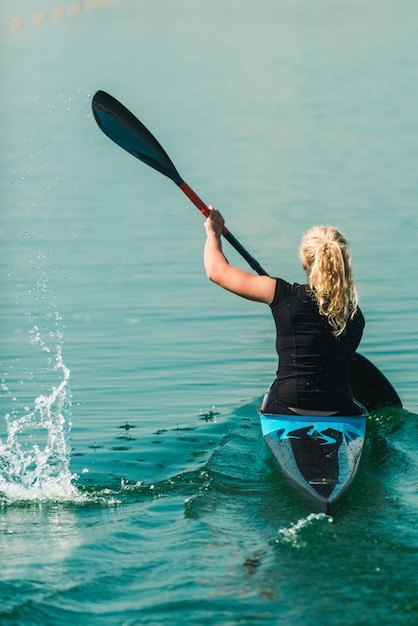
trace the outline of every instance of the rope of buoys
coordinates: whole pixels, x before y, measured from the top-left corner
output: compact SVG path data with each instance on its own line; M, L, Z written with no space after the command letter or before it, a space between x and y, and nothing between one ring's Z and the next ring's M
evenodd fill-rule
M43 12L41 11L33 13L30 19L26 20L20 17L17 17L12 20L10 25L10 29L15 32L23 29L27 26L39 26L50 20L57 21L69 16L77 15L83 11L87 11L103 7L110 4L114 4L123 0L86 0L83 2L73 2L67 6L57 6L49 13Z

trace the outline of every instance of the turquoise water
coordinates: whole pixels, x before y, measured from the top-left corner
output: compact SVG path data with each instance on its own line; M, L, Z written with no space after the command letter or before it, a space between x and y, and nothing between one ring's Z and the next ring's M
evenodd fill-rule
M417 5L414 0L294 1L160 2L126 0L77 3L20 0L1 7L1 251L0 584L0 622L6 625L297 625L415 624L418 619L418 524L417 255L418 90ZM139 116L165 147L185 180L207 201L221 208L233 233L269 272L296 281L304 279L296 254L300 236L312 223L335 223L351 240L359 291L368 326L360 350L388 376L403 400L404 410L385 409L371 416L360 474L348 504L335 519L311 514L295 502L273 467L261 438L256 406L275 372L274 331L268 308L223 293L205 279L202 264L203 226L200 214L174 184L113 145L98 129L91 115L90 100L97 89L109 91ZM229 260L245 265L229 248Z

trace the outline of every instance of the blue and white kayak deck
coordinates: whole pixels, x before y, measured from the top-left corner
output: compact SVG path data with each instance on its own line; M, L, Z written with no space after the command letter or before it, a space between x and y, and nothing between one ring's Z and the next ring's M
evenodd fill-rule
M342 417L332 416L328 417L286 416L261 413L260 420L264 439L277 465L298 496L315 512L323 512L327 514L333 514L343 502L348 494L358 470L364 442L366 427L366 416Z

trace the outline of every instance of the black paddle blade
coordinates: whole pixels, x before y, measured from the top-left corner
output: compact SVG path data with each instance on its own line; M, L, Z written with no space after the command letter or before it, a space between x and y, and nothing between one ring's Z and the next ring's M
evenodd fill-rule
M354 397L366 407L370 412L386 406L402 408L402 403L396 391L388 380L380 370L361 354L356 353L353 360L350 371L350 383L353 391Z
M108 137L122 148L149 166L173 180L179 186L183 181L166 152L155 138L148 130L129 110L111 95L100 90L93 97L92 106L94 117L99 127Z

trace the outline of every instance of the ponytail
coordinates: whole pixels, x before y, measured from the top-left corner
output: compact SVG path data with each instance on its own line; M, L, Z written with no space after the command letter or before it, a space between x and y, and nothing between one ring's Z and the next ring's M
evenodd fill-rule
M335 336L339 336L344 332L348 319L355 316L358 306L358 297L356 287L353 278L351 255L346 240L340 232L333 227L317 226L310 229L303 237L300 248L300 256L308 275L308 284L313 295L318 304L320 314L325 316L333 329Z

